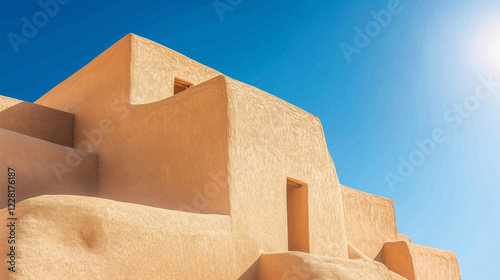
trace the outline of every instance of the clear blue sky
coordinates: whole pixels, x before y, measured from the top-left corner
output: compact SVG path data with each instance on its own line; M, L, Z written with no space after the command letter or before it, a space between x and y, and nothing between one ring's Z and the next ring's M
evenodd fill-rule
M269 92L318 116L323 124L328 145L342 184L393 199L399 232L410 236L413 242L456 252L464 279L496 279L498 272L500 193L500 87L488 80L500 81L500 7L497 0L462 1L458 0L422 1L402 0L398 3L384 0L328 1L280 1L220 0L234 5L224 12L215 10L212 0L194 1L67 1L53 16L44 19L37 1L6 1L0 11L0 94L32 102L75 72L129 32L151 39L184 54L229 76ZM33 24L33 14L41 27L35 32L27 29L22 40L23 17ZM416 142L423 141L427 148L419 151ZM377 16L371 12L381 15L382 24L372 22ZM433 143L423 140L434 137Z

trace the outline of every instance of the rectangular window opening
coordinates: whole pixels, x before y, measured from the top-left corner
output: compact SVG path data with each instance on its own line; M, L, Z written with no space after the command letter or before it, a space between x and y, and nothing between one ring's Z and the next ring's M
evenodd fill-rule
M174 95L175 95L191 87L193 84L183 80L176 78L175 77L174 84Z
M287 181L287 210L288 232L288 251L297 251L309 253L309 230L308 207L308 185L296 180L288 178Z

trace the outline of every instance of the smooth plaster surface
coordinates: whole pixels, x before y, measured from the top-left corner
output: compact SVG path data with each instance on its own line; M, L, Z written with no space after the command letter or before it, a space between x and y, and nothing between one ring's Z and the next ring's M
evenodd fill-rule
M146 279L187 279L235 279L234 260L230 222L230 217L226 215L205 215L162 209L98 198L77 196L60 196L50 195L28 199L18 205L17 214L17 273L7 273L7 264L2 257L0 264L0 280L41 279L51 280ZM7 244L7 231L0 232L0 244ZM6 246L1 245L0 255L6 257ZM6 220L7 211L3 210L0 214L1 221Z
M403 241L396 241L394 242L389 242L384 245L383 253L384 263L387 267L410 280L425 280L429 279L438 280L461 279L459 266L455 253L428 247Z
M140 89L144 94L144 98L150 101L149 97L165 90L161 85L156 86L147 70L162 65L148 59L152 56L147 52L138 56L136 48L153 48L154 56L162 56L173 52L157 44L134 35L128 35L69 78L38 100L38 104L73 113L77 116L75 122L74 144L76 148L99 154L99 196L112 199L171 209L202 213L229 214L229 198L227 185L228 135L227 97L222 77L191 88L173 97L173 89L169 90L171 97L155 102L135 106L133 93ZM169 61L176 61L182 65L201 65L176 53ZM195 71L191 76L182 78L196 82L204 82ZM139 68L130 78L131 63ZM137 82L137 76L145 78ZM215 75L219 72L207 70Z
M73 135L74 115L69 113L42 106L5 97L0 96L0 128L16 132L64 146L73 147Z
M0 180L6 184L8 175L6 170L10 167L16 170L16 202L18 203L25 199L46 194L68 194L97 196L97 158L95 154L89 153L58 145L11 131L5 130L0 128L0 164L2 172L0 172ZM2 189L6 191L0 196L0 209L7 207L7 186L3 184ZM55 170L62 164L71 171L61 176L64 180L60 180ZM68 161L71 165L65 165Z
M344 217L347 239L350 242L370 258L375 259L379 254L384 246L385 242L397 240L398 236L394 209L392 200L363 192L344 186L342 186L342 190Z
M220 75L221 73L199 63L181 54L152 41L130 34L131 38L131 73L130 103L135 105L149 103L162 100L166 98L174 95L174 80L177 78L186 82L196 85Z
M262 255L259 260L259 280L290 279L294 279L349 280L384 280L401 279L401 277L393 274L384 265L369 258L364 255L352 245L349 245L349 251L350 259L346 259L329 257L319 256L298 252L280 252Z

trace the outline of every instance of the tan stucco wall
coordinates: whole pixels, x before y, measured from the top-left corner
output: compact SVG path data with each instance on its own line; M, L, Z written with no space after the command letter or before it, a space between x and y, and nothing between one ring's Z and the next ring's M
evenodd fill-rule
M0 96L0 112L8 108L23 102L23 101L7 97L3 96Z
M171 209L179 209L192 212L207 213L229 214L229 189L227 185L227 162L228 158L227 139L227 99L221 78L216 78L170 98L154 103L130 108L130 115L126 120L119 122L115 131L106 136L101 146L102 158L100 172L100 196L108 198ZM138 194L137 189L145 185L149 186L144 191ZM118 139L128 139L117 146ZM116 162L128 162L120 166ZM119 179L115 174L122 174Z
M6 170L10 167L16 170L16 202L18 203L23 200L32 197L45 194L56 194L97 195L97 160L96 155L51 143L0 128L0 167L3 172L0 172L0 181L7 183L8 174ZM59 164L68 162L69 159L71 172L64 176L64 181L61 181L55 170L59 170ZM7 188L4 184L5 195L0 195L0 209L7 206Z
M403 241L396 241L394 242L388 242L384 245L383 254L383 262L389 269L405 277L410 280L425 280L429 279L438 280L461 280L460 270L457 259L453 252L432 248Z
M278 98L256 88L229 78L225 78L228 88L230 129L229 152L229 174L232 224L237 255L238 271L243 271L257 259L259 250L266 252L283 251L288 250L287 229L287 211L286 200L287 176L308 184L310 253L319 255L335 257L347 257L347 251L344 227L340 186L333 162L328 152L321 124L318 118Z
M455 253L448 251L438 249L424 246L412 243L407 243L412 256L415 273L415 279L418 280L430 279L441 280L461 280L461 275L457 259Z
M392 242L388 242L383 246L382 262L392 271L410 280L415 280L415 274L412 257L409 250L407 243L403 241L396 241Z
M153 103L134 106L129 103L131 54L135 53L133 65L143 64L142 74L136 73L133 79L134 91L140 90L144 97L155 96L162 87L157 88L148 74L156 61L148 61L148 55L137 55L138 50L132 48L154 48L153 53L164 57L169 50L148 40L132 35L128 35L79 71L38 100L37 103L76 114L74 138L75 147L99 154L99 196L112 199L171 209L179 209L192 212L229 214L229 190L227 186L228 147L227 140L227 98L221 78L191 88L177 95ZM164 65L158 64L158 67L169 67L174 61L182 65L173 65L174 69L194 64L178 53ZM204 81L199 76L185 77L187 72L181 76L196 81Z
M222 74L183 55L152 41L130 34L132 47L131 50L131 77L130 104L143 104L158 101L173 96L174 79L178 78L196 85Z
M375 259L380 259L380 256L377 258L383 247L385 242L398 239L397 229L393 204L393 200L359 191L342 185L342 195L345 225L347 240L370 258Z
M349 253L352 259L344 259L320 256L298 252L280 252L267 254L263 254L259 260L259 280L290 279L302 279L307 280L311 279L346 280L393 280L401 278L389 271L384 265L365 256L354 247L349 247Z
M0 96L0 128L6 129L30 136L38 138L54 143L70 147L73 145L73 131L74 115L69 113L26 102L21 101L6 97Z
M56 86L34 103L76 114L75 115L75 144L79 142L82 136L78 135L82 129L94 125L109 114L112 113L112 109L119 109L118 106L111 107L110 102L118 101L124 98L128 101L129 90L130 86L130 56L131 48L130 46L131 36L126 36L97 57L84 67L74 74Z
M400 241L405 241L411 243L411 238L405 235L401 234L398 233L398 237L397 240Z
M42 196L26 200L18 205L17 214L16 250L17 254L16 273L6 273L7 246L0 246L0 280L15 279L79 280L96 279L184 279L188 280L221 279L237 279L234 268L230 219L228 215L204 215L161 209L134 204L123 203L100 198L72 196ZM0 234L0 244L7 244L8 231L2 230ZM0 219L5 222L8 212L3 208L0 212Z

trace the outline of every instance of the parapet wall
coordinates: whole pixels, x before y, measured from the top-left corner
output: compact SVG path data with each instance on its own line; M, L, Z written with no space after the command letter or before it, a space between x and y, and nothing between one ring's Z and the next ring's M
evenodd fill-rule
M173 96L174 80L176 78L186 81L195 85L200 84L222 74L181 54L152 41L130 34L131 44L131 75L130 104L142 104L154 102Z
M347 240L353 244L357 248L370 258L374 259L381 260L379 255L386 241L398 240L398 236L394 210L393 204L392 200L382 197L370 194L343 186L342 187L342 199Z
M0 96L0 128L12 131L64 146L73 147L73 135L74 115L69 113L42 106L5 97Z
M410 280L426 280L430 279L437 280L442 280L461 279L459 265L456 257L453 252L432 248L404 241L386 242L383 249L383 262L388 268Z
M0 172L0 181L8 183L8 168L14 169L16 174L15 179L15 198L17 204L25 199L47 194L69 194L91 196L97 196L97 158L95 154L77 150L47 142L42 140L0 128L0 165L2 172ZM71 157L73 166L69 167L71 176L66 176L63 181L58 173L69 157ZM8 203L7 188L5 184L3 188L5 192L0 197L0 209L7 207Z

